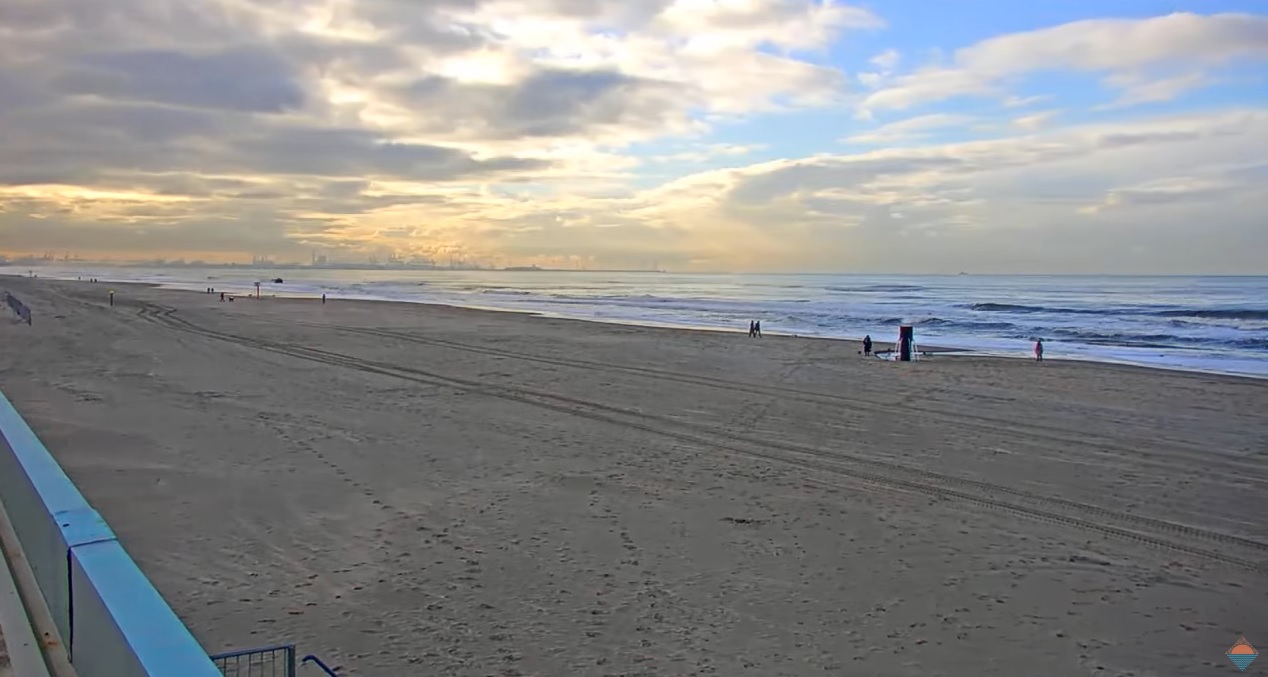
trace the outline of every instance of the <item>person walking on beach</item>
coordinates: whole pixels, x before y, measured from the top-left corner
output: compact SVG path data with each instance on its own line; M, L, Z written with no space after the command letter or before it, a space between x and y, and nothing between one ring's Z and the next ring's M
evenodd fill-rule
M754 328L755 336L758 337L762 337L761 328L761 324L760 320L756 320L754 324Z
M1043 361L1043 354L1044 350L1043 346L1043 342L1041 338L1037 338L1035 343L1034 350L1036 361Z
M327 296L324 292L321 297L321 300L322 304L326 304Z
M865 335L862 343L863 349L863 354L866 356L870 356L872 351L873 343L870 335Z

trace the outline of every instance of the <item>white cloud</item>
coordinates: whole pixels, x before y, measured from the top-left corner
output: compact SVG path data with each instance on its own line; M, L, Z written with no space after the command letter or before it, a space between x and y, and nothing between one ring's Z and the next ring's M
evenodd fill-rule
M934 130L966 125L976 119L970 116L947 114L929 114L886 124L873 130L848 137L843 141L860 144L877 144L903 142L922 138Z
M1103 83L1108 87L1121 90L1119 97L1104 108L1120 108L1139 104L1170 101L1185 92L1214 84L1214 80L1202 72L1192 72L1171 77L1151 78L1138 74L1117 74L1107 77Z
M845 268L878 271L929 270L1064 271L1120 271L1118 256L1143 238L1157 244L1152 270L1263 270L1262 258L1242 250L1249 245L1268 245L1268 226L1260 219L1268 203L1259 186L1268 176L1268 164L1246 161L1268 151L1268 111L1253 110L1061 129L1042 134L937 146L885 149L862 154L785 160L687 177L643 196L650 209L670 220L727 227L763 243L765 254L752 253L770 266ZM1239 206L1218 220L1195 220L1217 203ZM905 234L902 248L893 247L893 237Z
M1020 129L1028 131L1035 131L1049 124L1051 120L1062 112L1058 110L1047 110L1016 118L1012 121L1012 125Z
M882 71L891 71L896 68L901 59L901 55L896 49L889 49L871 58L868 62L874 65Z
M891 85L872 94L861 103L865 109L899 109L965 95L1006 97L1005 88L1012 78L1047 70L1062 70L1108 73L1117 78L1107 82L1137 83L1129 78L1156 71L1184 70L1187 78L1181 88L1176 80L1167 86L1159 86L1152 96L1196 86L1194 74L1239 58L1262 58L1268 55L1268 17L1245 14L1196 15L1187 12L1146 19L1098 19L1074 22L1043 29L991 38L957 51L951 64L927 67L894 79Z
M1011 108L1019 108L1051 100L1052 96L1042 95L1023 97L1015 96L1009 96L1003 102L1003 106Z
M698 164L724 158L737 158L766 148L765 144L698 144L694 150L653 157L653 161L664 163L687 163Z

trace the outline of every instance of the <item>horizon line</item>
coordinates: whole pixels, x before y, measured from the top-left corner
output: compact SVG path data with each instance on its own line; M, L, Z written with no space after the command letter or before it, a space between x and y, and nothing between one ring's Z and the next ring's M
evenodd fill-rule
M523 270L521 266L451 268L446 266L427 268L397 267L364 263L336 264L332 266L315 266L296 262L292 263L274 262L275 266L304 270L390 270L432 272L504 272L595 273L756 276L859 276L940 277L1234 277L1239 278L1268 277L1268 271L1255 273L1197 272L1172 273L1052 272L876 272L810 270L806 271L736 271L714 270L686 271L667 269L630 269L608 268L583 269L565 268L540 268L536 271ZM29 270L48 267L72 267L76 264L120 268L169 268L173 269L224 268L241 268L267 270L270 266L262 266L251 263L204 263L199 265L172 263L160 264L142 261L49 261L18 263L11 261L0 261L0 269L30 266Z

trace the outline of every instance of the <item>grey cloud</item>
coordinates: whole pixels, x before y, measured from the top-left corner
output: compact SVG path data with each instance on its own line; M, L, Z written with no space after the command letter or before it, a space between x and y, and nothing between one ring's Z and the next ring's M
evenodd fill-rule
M1232 180L1238 181L1255 182L1261 185L1268 185L1268 163L1259 163L1246 166L1238 167L1227 170L1226 177Z
M18 73L8 72L2 69L4 63L0 62L0 117L17 112L34 108L49 101L53 98L34 83L20 77Z
M1121 133L1106 135L1099 139L1099 144L1106 148L1116 148L1162 142L1178 142L1196 140L1206 135L1199 132L1143 132L1141 133Z
M280 121L268 123L247 116L213 115L203 112L154 106L92 104L65 106L42 114L1 121L0 138L7 148L0 158L0 183L15 182L31 175L60 178L57 182L87 181L106 173L133 172L277 173L299 175L382 177L418 180L448 180L546 168L544 161L502 157L477 160L461 150L431 145L392 143L390 139L366 130L348 128L303 126Z
M0 140L5 150L0 156L0 183L14 182L18 177L33 174L55 177L54 183L89 181L102 174L117 171L137 171L158 172L198 166L201 156L191 139L211 140L224 130L225 119L205 112L149 106L91 102L65 104L19 115L0 116Z
M226 8L185 0L129 0L125 2L93 2L89 0L6 0L0 7L0 29L9 28L13 40L23 45L38 44L57 54L72 54L114 45L135 49L178 45L186 49L222 47L244 34L253 32L249 15L241 11L231 12ZM245 2L235 8L241 10L251 5Z
M401 41L439 53L464 51L477 48L488 42L489 36L477 27L461 25L440 15L443 10L473 10L483 3L479 0L361 0L344 10L374 25L378 30L385 31L389 38Z
M420 79L397 92L398 101L430 118L432 127L440 128L464 125L479 137L507 139L578 134L603 125L646 125L663 123L675 108L666 104L686 93L679 85L601 70L587 71L544 69L514 85L496 85L463 83L436 76Z
M801 191L813 191L829 189L852 189L863 183L879 177L903 174L932 169L946 169L964 165L961 159L949 157L884 157L857 161L843 162L833 161L815 162L811 161L787 166L768 172L747 176L733 188L728 197L730 201L739 204L761 204L783 195Z
M1005 144L988 142L970 144L936 154L920 149L845 161L829 159L807 161L744 177L732 190L728 197L730 203L736 205L763 204L778 197L804 191L839 189L865 196L875 192L869 184L881 179L937 170L942 187L954 185L970 174L995 173L1009 169L1033 169L1045 164L1085 157L1097 152L1189 142L1208 138L1235 136L1244 132L1232 124L1200 131L1118 133L1104 134L1085 139L1075 137L1056 142L1047 139L1015 142ZM1007 184L1009 195L1022 190L1028 193L1036 192L1039 199L1057 197L1068 202L1103 184L1090 177L1067 176L1060 185L1025 180L1023 175L1012 180L982 180L980 186Z
M672 0L642 0L638 2L623 0L528 0L530 11L537 13L587 21L593 24L613 28L634 29L645 25L672 3ZM495 3L497 0L362 0L355 5L355 12L379 25L400 27L403 33L432 37L439 22L434 18L441 12L470 12ZM452 21L447 21L446 30L452 35L460 35L465 31L477 36L480 31L472 27L453 27Z
M147 189L159 195L170 196L181 196L197 198L220 197L231 197L235 199L277 199L295 195L293 191L288 192L262 187L260 183L237 178L204 176L192 173L170 173L164 174L137 176L123 176L105 179L99 185L127 190Z
M277 53L257 47L226 49L204 54L194 54L168 49L83 54L76 59L78 67L60 80L61 90L73 94L96 94L114 99L233 111L275 113L296 109L303 105L305 96L293 67Z
M337 180L326 183L321 189L320 194L324 197L330 199L337 199L355 197L360 195L365 189L369 187L369 182L361 180Z
M498 172L535 170L550 166L546 161L514 158L496 158L477 160L461 150L433 145L396 143L380 135L359 129L277 126L259 133L240 137L228 145L215 165L227 170L334 176L396 177L417 180L441 180L491 175Z
M268 251L289 251L299 253L289 236L293 229L302 229L304 225L269 212L246 213L239 215L205 215L189 220L165 220L160 223L116 224L104 229L101 224L62 220L50 228L47 220L22 217L0 219L0 237L4 238L7 248L30 251L49 249L77 252L143 253L159 254L178 251L217 252ZM250 219L250 226L244 226L244 221Z
M1244 189L1233 186L1213 186L1185 190L1165 191L1132 189L1116 190L1113 194L1118 205L1164 205L1209 200L1232 194Z
M295 2L246 2L218 12L192 10L190 4L173 0L131 0L125 3L96 3L83 0L7 0L0 9L0 28L28 30L16 33L24 48L11 54L0 44L0 183L90 183L132 173L259 173L435 180L484 177L543 168L546 162L503 157L475 159L462 151L437 145L393 143L389 137L359 128L311 122L332 115L326 101L305 96L312 77L320 73L349 80L361 73L394 73L412 65L402 46L420 47L438 52L466 49L483 43L481 36L444 26L433 10L439 7L463 8L463 2L398 3L371 0L351 10L384 21L376 12L398 12L399 24L416 33L398 42L360 43L295 32L265 41L256 29L254 9L296 10ZM523 93L515 109L548 108L536 122L561 114L550 99ZM445 123L471 116L471 112L449 108L441 115ZM273 116L305 107L306 118ZM269 193L253 190L241 195L259 198Z

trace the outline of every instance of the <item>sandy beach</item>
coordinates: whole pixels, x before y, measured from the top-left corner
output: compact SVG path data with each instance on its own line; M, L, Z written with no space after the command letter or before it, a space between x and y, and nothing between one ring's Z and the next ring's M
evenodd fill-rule
M11 664L5 643L4 644L3 632L0 630L0 677L12 677L12 671Z
M0 277L34 312L34 326L0 319L1 386L209 652L291 641L352 676L491 675L826 675L1201 675L1237 671L1223 654L1243 633L1253 645L1268 643L1268 381L1088 363L937 355L911 364L862 358L853 342L608 325L446 307L332 300L237 299L145 287Z

